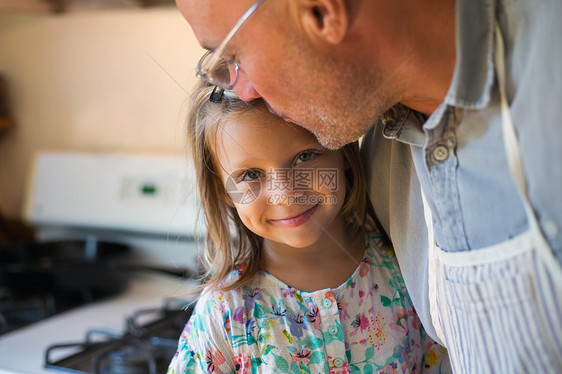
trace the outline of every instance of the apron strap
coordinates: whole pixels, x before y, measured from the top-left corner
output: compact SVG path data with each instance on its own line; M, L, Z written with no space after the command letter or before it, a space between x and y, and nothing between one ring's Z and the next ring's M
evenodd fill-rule
M424 211L424 216L428 231L429 256L428 257L428 288L429 288L428 292L431 321L438 337L447 348L447 343L445 339L445 336L441 322L437 300L437 281L439 276L437 273L438 263L436 242L434 236L433 219L431 211L423 190L421 192Z
M500 96L502 123L502 131L507 161L511 175L517 186L521 201L523 202L527 217L530 231L542 237L542 233L528 196L528 191L522 164L518 141L509 106L506 93L505 60L505 51L504 42L499 25L496 21L495 28L495 54L494 54L498 85Z

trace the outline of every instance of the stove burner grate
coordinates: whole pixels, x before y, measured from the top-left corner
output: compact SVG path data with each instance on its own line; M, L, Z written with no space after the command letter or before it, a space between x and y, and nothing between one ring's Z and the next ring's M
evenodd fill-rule
M101 330L90 330L87 334L84 342L54 345L48 348L45 354L45 367L73 373L116 374L153 374L165 372L175 352L179 335L190 316L192 312L192 308L185 310L181 309L143 310L136 313L131 317L127 319L127 332L120 337L110 332ZM58 361L53 361L51 357L54 351L58 351L64 349L78 349L78 352ZM142 316L152 316L152 322L142 325L138 322ZM100 341L95 339L95 334L105 338Z
M81 292L72 294L68 293L57 294L51 293L26 294L22 295L7 287L0 287L0 335L7 333L76 307L101 298L102 297L94 297L89 289L85 289Z

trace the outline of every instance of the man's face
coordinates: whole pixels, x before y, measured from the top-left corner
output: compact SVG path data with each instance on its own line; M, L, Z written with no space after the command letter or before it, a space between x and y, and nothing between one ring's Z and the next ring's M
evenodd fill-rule
M336 149L357 139L372 126L376 117L391 104L384 94L372 96L372 86L358 65L354 65L354 59L328 45L311 45L306 38L289 2L279 0L269 1L262 4L232 40L223 57L235 59L240 69L239 78L235 90L244 101L263 96L272 112L283 118L306 128L313 133L321 144L330 149ZM252 4L254 0L177 0L178 7L191 26L199 42L204 48L213 49L219 45L241 16Z

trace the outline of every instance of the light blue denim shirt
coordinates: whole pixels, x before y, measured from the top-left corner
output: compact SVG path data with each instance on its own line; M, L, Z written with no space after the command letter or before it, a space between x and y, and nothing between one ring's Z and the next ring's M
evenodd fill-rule
M505 241L525 231L528 226L524 209L508 169L502 136L499 94L496 86L493 54L495 21L499 23L506 46L507 94L519 141L530 200L544 234L558 259L562 259L562 109L562 1L505 0L497 2L492 0L458 0L457 5L457 62L452 82L444 101L429 118L400 105L387 112L364 138L362 150L370 188L370 195L377 214L392 239L410 294L427 331L436 338L430 322L427 288L427 237L420 191L420 184L431 207L435 222L435 238L438 246L449 252L476 250Z

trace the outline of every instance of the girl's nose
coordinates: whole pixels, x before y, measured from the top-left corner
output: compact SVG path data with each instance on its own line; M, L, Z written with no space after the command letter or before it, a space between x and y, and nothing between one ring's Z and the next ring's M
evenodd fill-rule
M284 174L285 169L281 169L277 175L273 174L269 175L267 185L264 186L268 197L268 202L272 205L284 205L286 206L304 203L303 199L305 198L305 190L293 187L294 185L291 174Z
M244 101L249 101L258 98L262 96L257 92L252 83L246 74L240 69L238 77L238 80L234 88L239 98Z

